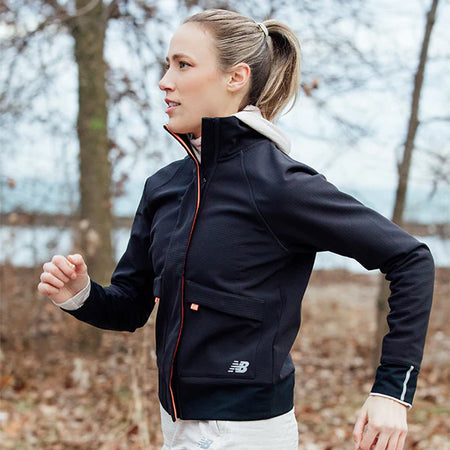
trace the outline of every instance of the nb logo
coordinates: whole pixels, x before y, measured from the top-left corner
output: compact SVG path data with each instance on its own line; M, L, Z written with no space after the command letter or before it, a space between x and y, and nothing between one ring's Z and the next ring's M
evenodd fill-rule
M229 373L235 372L236 373L245 373L250 363L247 361L240 361L234 360L229 369L228 370Z
M213 442L213 440L211 439L202 438L197 444L198 447L202 449L209 449L211 445Z

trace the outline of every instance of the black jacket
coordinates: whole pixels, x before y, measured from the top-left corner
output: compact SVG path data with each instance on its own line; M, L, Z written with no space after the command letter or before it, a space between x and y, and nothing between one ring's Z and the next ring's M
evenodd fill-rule
M428 248L382 216L340 191L314 170L287 156L269 140L234 117L203 119L201 166L197 160L187 138L170 132L189 153L186 157L163 168L148 178L135 217L128 246L113 273L110 286L103 287L91 280L91 294L81 308L70 313L79 319L101 328L133 331L146 323L155 303L159 302L156 323L156 340L160 402L174 419L256 420L272 417L290 410L293 405L294 366L289 353L300 326L302 298L312 270L316 252L329 251L354 258L368 269L380 269L391 283L389 332L384 339L381 362L372 391L411 402L422 355L432 298L434 267Z

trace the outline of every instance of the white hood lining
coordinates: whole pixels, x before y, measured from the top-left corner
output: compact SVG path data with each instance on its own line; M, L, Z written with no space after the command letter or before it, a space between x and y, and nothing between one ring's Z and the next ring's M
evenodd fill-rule
M248 105L241 111L232 115L246 124L275 143L276 146L286 154L290 153L291 146L288 138L278 127L268 120L263 117L259 108L252 105Z

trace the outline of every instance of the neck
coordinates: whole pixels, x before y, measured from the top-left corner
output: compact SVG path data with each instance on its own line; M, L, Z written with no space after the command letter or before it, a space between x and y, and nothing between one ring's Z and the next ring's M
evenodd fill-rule
M199 161L201 160L201 135L195 138L193 134L189 139L190 139L190 142Z

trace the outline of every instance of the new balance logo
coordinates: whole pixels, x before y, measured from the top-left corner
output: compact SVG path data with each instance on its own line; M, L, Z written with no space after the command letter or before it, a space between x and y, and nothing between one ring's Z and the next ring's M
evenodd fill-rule
M229 369L228 370L229 373L235 372L236 373L245 373L250 363L247 361L240 361L234 360Z
M209 449L211 445L213 442L213 440L211 439L202 438L197 444L198 447L202 449Z

